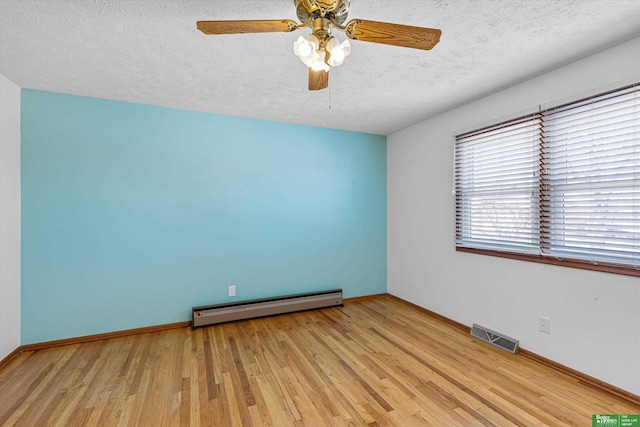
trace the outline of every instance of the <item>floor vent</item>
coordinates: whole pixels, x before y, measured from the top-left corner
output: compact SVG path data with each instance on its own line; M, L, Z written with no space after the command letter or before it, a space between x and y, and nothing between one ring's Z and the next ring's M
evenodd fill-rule
M342 289L298 294L228 303L196 307L192 307L192 329L198 327L233 321L241 320L299 311L343 305Z
M471 331L471 335L483 341L514 354L517 352L519 341L484 327L476 324L473 324Z

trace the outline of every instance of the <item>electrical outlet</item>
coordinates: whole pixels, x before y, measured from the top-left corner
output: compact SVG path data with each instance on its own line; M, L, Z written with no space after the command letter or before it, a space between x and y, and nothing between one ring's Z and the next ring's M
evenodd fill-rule
M231 297L235 297L236 295L236 286L234 285L230 285L228 288L228 296Z
M549 334L551 333L550 328L550 319L546 317L540 316L539 317L539 330L542 332Z

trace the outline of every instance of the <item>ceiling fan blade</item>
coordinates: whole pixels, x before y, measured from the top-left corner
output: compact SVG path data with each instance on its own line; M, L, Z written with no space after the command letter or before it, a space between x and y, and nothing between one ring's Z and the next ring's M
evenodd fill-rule
M204 33L209 35L222 34L262 33L275 32L290 32L298 29L299 24L292 20L285 19L281 20L237 20L215 21L197 21L197 28Z
M431 50L439 41L442 30L427 28L356 19L355 19L348 22L345 27L347 36L352 39L370 42L427 50Z
M319 90L327 88L328 84L329 72L322 70L316 71L309 67L309 77L308 90Z

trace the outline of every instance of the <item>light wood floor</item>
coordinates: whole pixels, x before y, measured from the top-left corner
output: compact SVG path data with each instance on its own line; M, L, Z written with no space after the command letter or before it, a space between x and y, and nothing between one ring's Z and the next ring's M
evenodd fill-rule
M473 339L462 331L394 299L383 297L350 302L343 307L298 313L196 329L184 328L23 353L0 373L0 426L111 426L168 426L191 425L214 426L303 426L360 425L380 426L571 425L590 426L592 413L640 413L640 407L521 356L514 356Z

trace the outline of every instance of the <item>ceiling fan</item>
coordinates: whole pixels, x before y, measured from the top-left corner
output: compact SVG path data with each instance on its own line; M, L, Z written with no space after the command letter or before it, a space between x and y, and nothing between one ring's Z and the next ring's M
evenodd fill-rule
M197 21L197 28L207 35L224 34L260 33L277 32L290 32L310 27L312 31L307 37L299 37L294 44L294 52L309 69L309 90L320 90L328 87L328 75L331 66L341 65L345 57L350 54L351 48L348 40L341 42L331 34L333 28L344 32L349 39L427 50L432 49L439 41L442 30L358 19L352 19L343 25L347 17L350 0L294 0L299 22L287 19L273 20L235 20Z

